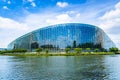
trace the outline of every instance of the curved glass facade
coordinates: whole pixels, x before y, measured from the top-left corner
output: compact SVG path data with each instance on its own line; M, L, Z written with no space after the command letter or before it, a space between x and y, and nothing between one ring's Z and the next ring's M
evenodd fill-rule
M23 48L29 50L27 51L31 51L39 47L43 48L44 50L45 48L57 50L66 48L67 47L76 48L74 47L89 48L93 49L96 48L103 49L101 48L107 49L111 47L115 47L114 43L111 40L105 33L103 30L95 26L86 24L74 23L69 23L67 24L62 24L54 25L43 28L41 28L39 29L24 35L15 40L8 45L9 50L10 49Z

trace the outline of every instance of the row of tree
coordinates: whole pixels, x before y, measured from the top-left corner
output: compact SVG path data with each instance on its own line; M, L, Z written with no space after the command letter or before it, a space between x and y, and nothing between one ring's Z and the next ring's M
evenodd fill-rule
M118 48L114 47L110 48L109 49L110 52L115 52L116 53L120 50Z
M101 49L97 48L96 47L93 51L91 48L86 48L85 51L90 52L90 51L95 52L101 51ZM109 47L109 52L113 52L117 53L119 50L118 48L114 47L110 48ZM83 48L74 48L74 51L77 53L81 53L83 50ZM67 53L72 50L70 49L72 48L65 48L65 52ZM105 49L105 51L106 51L106 50Z
M98 48L95 48L94 50L90 48L86 48L85 51L83 48L75 48L73 49L69 48L65 48L65 52L68 53L69 53L69 52L74 50L76 54L77 53L80 53L84 50L84 51L91 52L91 51L94 52L98 52L102 50ZM113 52L117 53L119 51L118 48L114 47L110 48L109 47L109 52ZM44 50L42 48L38 48L37 47L36 52L40 53ZM49 49L46 49L45 52L48 53L49 51Z
M6 53L24 53L28 51L25 49L11 49L13 50L8 50L0 51L1 54Z
M38 48L37 47L36 52L40 53L44 50L42 48ZM49 50L47 48L45 51L47 55L49 51Z
M86 48L85 50L82 48L75 48L73 49L69 48L65 48L65 52L68 53L71 51L73 51L73 50L77 53L81 53L83 51L92 52L90 51L94 52L92 51L97 52L101 50L99 48L95 48L93 51L91 48ZM12 50L8 50L0 51L0 53L24 53L28 51L25 49L14 49ZM109 47L109 52L114 52L116 53L120 50L118 48L114 47L110 48ZM40 53L44 50L42 48L38 48L37 47L36 52ZM50 53L49 52L49 49L45 49L46 54Z
M76 53L80 53L84 50L81 48L74 48L74 50ZM68 53L70 53L68 52L72 49L68 48L65 48L65 52ZM86 48L86 51L89 52L92 50L90 48ZM100 50L97 48L93 51L98 52Z

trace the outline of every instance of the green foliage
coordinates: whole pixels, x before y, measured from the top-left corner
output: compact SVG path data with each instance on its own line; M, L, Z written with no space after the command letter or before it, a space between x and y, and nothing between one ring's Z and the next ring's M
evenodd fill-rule
M19 53L17 52L22 53L23 53L28 51L25 49L15 49L11 50L7 50L3 51L0 52L1 54L8 53Z
M115 52L115 53L119 51L119 49L115 47L111 47L113 48L109 48L110 53L111 52Z
M76 53L80 53L82 50L82 48L75 48L74 51L75 49Z
M45 52L46 52L47 55L49 52L49 50L47 48Z
M25 49L14 49L12 50L7 50L8 53L16 53L18 52L23 53L28 51Z
M0 50L0 54L3 54L2 50L1 52Z
M86 48L87 51L90 51L90 48Z
M86 48L86 51L90 52L91 49L90 48Z
M18 52L23 53L28 51L25 49L13 49L13 51L12 49L13 53Z
M97 48L93 50L95 51L93 52L98 52L100 50Z
M37 47L36 52L40 52L38 53L42 52L42 48L38 48Z
M70 48L65 48L65 52L68 53L70 50Z

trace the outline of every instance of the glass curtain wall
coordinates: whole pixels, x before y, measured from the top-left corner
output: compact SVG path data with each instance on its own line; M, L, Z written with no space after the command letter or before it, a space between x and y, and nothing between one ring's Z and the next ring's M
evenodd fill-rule
M97 27L92 25L76 23L70 23L68 24L62 24L50 26L43 28L37 30L22 36L22 37L19 38L14 41L8 45L8 48L16 49L17 48L23 48L29 50L27 51L31 51L35 50L35 49L40 47L44 49L48 49L52 51L61 51L67 47L71 48L75 48L77 47L85 49L86 48L90 48L92 49L97 48L101 49L102 48L109 48L110 45L110 47L115 46L114 44L104 32L104 31Z

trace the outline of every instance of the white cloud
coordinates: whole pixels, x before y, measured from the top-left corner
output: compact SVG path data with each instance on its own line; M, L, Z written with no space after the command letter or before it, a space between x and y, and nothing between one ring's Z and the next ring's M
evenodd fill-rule
M28 24L28 26L32 27L32 30L39 28L43 26L45 26L49 24L45 23L45 20L53 15L48 15L44 13L45 14L31 14L27 16L24 20L25 21L23 22Z
M24 30L28 29L28 28L27 24L21 23L18 22L11 19L7 18L0 17L0 28L9 29L17 29Z
M3 34L1 35L0 35L1 39L0 40L0 47L7 47L8 43L9 43L18 37L26 33L27 32L29 32L29 28L31 28L25 23L21 23L11 19L7 18L0 17L0 34Z
M107 32L110 37L116 44L116 46L120 48L120 37L119 39L120 34L118 31L117 35L115 32L119 30L117 29L120 29L120 2L119 2L115 5L114 9L107 12L102 16L98 19L101 21L99 25L101 28L105 30L105 32Z
M33 2L30 4L34 7L36 7L36 4Z
M57 2L57 4L56 5L62 8L66 7L67 5L68 7L68 3L66 2Z
M30 3L31 6L36 7L36 5L34 1L35 0L23 0L23 4Z
M0 35L1 39L0 40L0 47L2 48L6 48L9 43L20 36L26 33L27 31L26 32L22 30L16 29L2 29L0 28L1 29L0 32L2 35Z
M0 17L0 30L3 30L1 31L0 32L1 34L5 34L4 35L0 35L0 37L4 38L0 40L0 47L7 47L8 43L15 39L24 34L32 31L39 28L49 26L47 25L52 25L62 23L66 23L76 21L76 17L77 13L75 13L73 14L72 12L72 16L68 15L70 14L66 12L64 13L50 13L46 12L48 13L31 14L30 14L22 19L22 22L17 21L13 20L14 19ZM52 15L47 15L50 14ZM6 40L3 40L4 39Z
M56 17L52 19L48 19L47 18L46 23L52 24L65 23L71 22L72 19L71 18L68 14L61 14L56 16L54 16Z
M110 10L110 11L105 13L102 17L100 17L101 22L100 25L103 29L107 29L107 30L112 28L115 27L113 28L118 27L120 28L120 2L115 5L115 9L114 10Z
M33 2L35 0L26 0L29 2Z
M78 19L78 15L80 18L80 14L78 13L76 13L72 14L72 15L66 12L64 13L50 13L46 12L48 13L36 14L30 14L29 17L28 15L24 21L26 23L30 26L31 26L35 27L31 29L36 29L41 27L51 25L63 23L76 22L80 21ZM47 15L50 14L52 15Z
M80 18L81 14L80 16L80 13L77 13L76 16L76 18Z
M11 4L11 2L9 1L6 3Z
M117 34L107 34L110 36L111 40L113 40L116 45L116 48L117 46L120 50L120 37L117 36L120 36L120 32L119 34L115 35Z
M4 9L8 10L8 7L7 6L3 6L3 10Z
M72 10L70 11L65 12L68 14L75 14L77 12Z
M7 46L10 42L24 34L25 34L41 27L41 26L45 26L46 25L47 26L45 22L45 20L47 17L51 17L50 16L44 17L43 15L39 14L40 15L36 14L32 14L28 15L26 18L25 16L22 22L16 21L12 19L8 18L0 17L0 34L3 34L1 35L0 35L1 39L0 40L0 47L4 47L3 48L7 47ZM45 18L45 19L41 19L41 18Z
M7 40L11 41L16 38L20 36L25 33L29 32L36 29L50 25L58 24L63 23L76 22L92 24L96 23L96 22L93 18L97 13L94 12L90 13L88 11L88 13L80 13L80 11L76 10L71 10L70 8L70 11L63 12L59 13L50 11L45 11L41 13L37 14L29 14L28 16L24 17L22 22L19 22L8 18L4 18L0 17L0 29L5 29L5 31L2 33L0 30L1 34L4 34L5 34L9 32L9 35L6 35L6 40L5 45L3 44L4 46L8 44ZM101 21L99 25L97 26L102 26L102 27L105 31L105 32L111 28L115 27L113 26L119 27L120 21L120 15L118 15L120 10L119 4L120 4L119 2L117 5L116 3L115 9L110 11L106 13L98 19ZM110 38L112 38L113 42L115 40L120 40L118 37L113 34L109 34ZM57 6L65 8L63 7L69 6L68 5L68 3L66 3L67 5L65 6L65 2L64 5L64 6L63 6L62 2L56 4ZM4 39L2 42L0 39L0 46L1 48L3 41L4 43ZM34 0L30 0L31 4L33 1ZM10 38L9 36L12 35L11 37L13 38ZM95 23L93 23L89 22L91 21ZM9 28L9 31L6 30L8 30ZM19 36L18 34L19 31ZM89 15L87 14L89 13ZM11 31L12 29L12 33ZM0 36L1 38L1 35Z
M115 8L119 8L120 10L120 2L118 2L115 6Z

